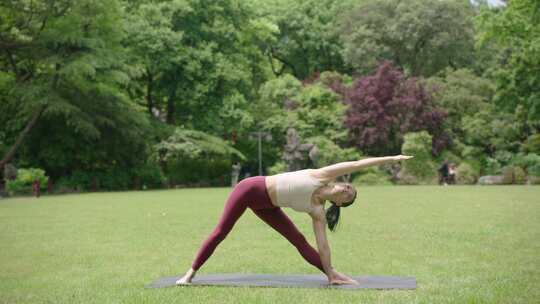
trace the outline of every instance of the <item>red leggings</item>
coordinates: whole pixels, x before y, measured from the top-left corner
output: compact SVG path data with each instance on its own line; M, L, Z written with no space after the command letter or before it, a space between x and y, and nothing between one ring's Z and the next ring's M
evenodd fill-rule
M296 247L299 252L306 261L324 272L318 252L308 243L306 239L282 210L272 204L266 188L264 176L256 176L242 180L234 189L230 195L225 205L224 211L217 225L213 231L202 244L192 265L193 270L198 270L212 254L220 242L224 240L233 227L236 222L248 207L260 218L287 239L290 243Z

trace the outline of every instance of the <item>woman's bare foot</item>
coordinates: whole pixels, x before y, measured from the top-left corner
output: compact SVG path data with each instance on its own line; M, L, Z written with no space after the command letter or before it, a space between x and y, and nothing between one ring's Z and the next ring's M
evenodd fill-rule
M329 283L332 285L345 285L347 284L358 285L357 281L349 277L334 270L332 270L328 279L329 279Z
M182 278L178 279L175 283L177 285L181 285L190 284L192 280L195 275L196 271L191 268L190 268Z

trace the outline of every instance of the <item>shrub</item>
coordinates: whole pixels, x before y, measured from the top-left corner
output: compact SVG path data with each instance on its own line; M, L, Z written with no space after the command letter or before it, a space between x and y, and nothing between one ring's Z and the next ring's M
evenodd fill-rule
M35 180L39 180L40 185L40 189L46 189L48 180L44 170L37 168L30 168L26 169L17 169L17 176L15 180L8 180L6 186L6 191L11 195L32 194L32 185Z
M71 175L63 176L56 182L55 187L56 192L64 193L86 191L92 191L103 190L107 191L120 190L126 190L131 188L133 181L131 172L127 169L117 167L119 168L110 168L105 171L80 171L82 170L73 171Z
M420 183L432 183L436 178L436 169L431 157L432 145L432 137L425 131L414 133L409 133L405 135L402 147L402 153L405 155L413 155L414 158L403 163L403 165L401 177L412 176ZM411 181L413 179L407 178Z
M165 174L170 185L182 185L205 186L211 186L209 185L220 186L230 184L230 177L232 164L230 160L219 157L217 158L207 158L187 159L171 161L168 162L167 169ZM252 175L257 175L257 172L251 172Z
M535 133L537 134L533 134L527 138L527 140L522 144L521 149L522 151L527 152L540 153L540 133Z
M353 181L353 184L362 185L391 185L392 183L390 180L391 177L384 171L377 167L369 167L362 171L360 175L356 176Z
M510 166L509 166L502 168L503 184L513 184L514 182L514 167Z
M526 172L520 167L514 167L514 182L517 184L523 184L525 183L527 178L526 176Z
M273 175L281 173L286 171L286 166L285 162L281 161L278 161L272 166L267 169L268 171L268 175Z
M150 189L161 188L166 183L166 179L161 169L157 164L153 163L148 163L134 170L133 174L135 179L137 179L139 185L134 185L144 189Z
M447 150L446 150L442 152L441 153L437 158L437 163L441 163L446 160L450 163L452 163L456 164L461 163L462 159L451 151Z
M540 177L540 164L536 164L536 165L531 166L527 168L527 172L529 176L531 176Z
M484 171L486 175L497 175L501 173L502 171L502 167L500 163L497 159L488 157L484 159Z
M342 148L337 144L331 140L324 136L318 136L306 139L306 141L315 144L318 150L316 163L314 164L318 167L322 167L340 162L353 160L360 159L361 155L355 148Z
M460 184L474 184L477 182L479 175L477 170L475 170L473 166L469 164L464 162L459 165L456 169L456 173L457 183Z

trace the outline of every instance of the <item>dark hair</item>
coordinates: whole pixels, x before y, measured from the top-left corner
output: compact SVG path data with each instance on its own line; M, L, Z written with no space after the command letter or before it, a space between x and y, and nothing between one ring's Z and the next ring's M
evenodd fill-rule
M355 200L357 196L357 192L356 190L354 196L351 201L344 203L340 206L336 205L335 203L331 201L331 205L326 211L326 219L328 227L332 232L335 231L337 225L339 221L340 213L340 208L343 207L347 207L354 203Z

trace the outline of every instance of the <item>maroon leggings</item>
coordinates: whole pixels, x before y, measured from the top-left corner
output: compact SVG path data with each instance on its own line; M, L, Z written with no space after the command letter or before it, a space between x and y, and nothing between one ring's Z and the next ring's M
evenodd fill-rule
M283 236L296 247L299 252L306 261L324 272L318 252L307 242L305 238L283 211L272 204L266 188L264 176L256 176L242 180L234 189L230 195L225 205L224 211L217 225L213 231L202 244L192 265L193 270L198 270L212 254L220 242L224 240L227 235L231 230L236 222L248 207L260 218Z

